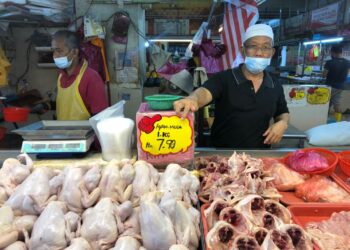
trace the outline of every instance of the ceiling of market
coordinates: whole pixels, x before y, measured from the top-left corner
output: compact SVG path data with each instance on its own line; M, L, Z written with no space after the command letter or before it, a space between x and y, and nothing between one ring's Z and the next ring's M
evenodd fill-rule
M171 1L171 3L157 3L153 4L151 9L146 10L146 19L150 19L155 18L159 19L180 18L203 19L207 18L210 12L213 0L177 0L175 1ZM306 3L309 1L301 0L264 0L266 1L258 0L259 8L260 19L266 19L285 18L297 15L306 12ZM214 16L218 16L223 13L223 4L216 4Z

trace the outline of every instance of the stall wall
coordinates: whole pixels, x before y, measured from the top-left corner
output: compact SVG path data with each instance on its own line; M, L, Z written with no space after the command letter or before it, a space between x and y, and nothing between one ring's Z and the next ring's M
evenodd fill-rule
M75 0L76 10L76 16L90 15L96 19L104 21L106 27L107 36L105 40L108 65L111 77L110 87L111 105L122 99L126 100L125 109L125 115L134 120L136 112L142 100L142 83L144 82L146 70L145 64L146 58L146 49L144 45L145 40L137 33L145 34L145 11L141 4L136 4L120 6L117 4L92 4L89 8L90 1L80 0ZM117 55L125 52L125 45L115 43L112 39L111 27L112 27L114 13L122 10L127 11L129 14L136 27L136 28L130 25L128 33L128 38L127 51L132 54L131 62L133 67L137 67L137 81L121 83L118 79L118 74L120 74L116 69L118 66L118 62ZM108 23L105 22L105 21L109 19Z
M32 35L35 30L39 31L39 32L52 34L59 28L41 29L37 29L30 27L23 27L19 28L13 28L12 33L15 43L15 48L16 50L14 60L12 61L11 74L11 85L14 86L18 78L25 70L27 63L26 56L29 42L28 40ZM45 97L48 91L54 91L56 84L58 73L57 69L55 67L49 68L41 68L37 66L38 58L38 54L35 50L35 46L33 45L30 50L29 65L29 69L27 74L22 78L27 80L31 88L39 90L41 94Z

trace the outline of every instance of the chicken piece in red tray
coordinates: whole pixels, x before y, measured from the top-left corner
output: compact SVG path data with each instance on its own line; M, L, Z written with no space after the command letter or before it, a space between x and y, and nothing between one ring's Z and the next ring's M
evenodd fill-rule
M309 175L301 174L295 171L288 168L285 164L281 163L278 159L272 158L263 158L264 166L265 171L269 171L274 178L273 183L278 190L281 191L289 191L294 190L297 185L304 183L305 179L309 179Z
M329 219L318 222L310 222L306 224L306 229L308 233L312 236L319 248L323 250L332 249L350 249L350 211L342 211L337 213L333 213Z
M276 229L280 227L283 223L279 218L268 212L265 211L262 213L257 214L254 218L255 225L260 226L258 227L263 227L269 230Z
M238 211L239 211L248 219L253 223L257 225L259 224L259 219L263 214L265 211L265 207L264 200L261 196L257 195L247 195L246 197L239 201L235 207Z
M254 237L260 246L262 244L269 231L265 228L261 227L254 227L253 229L253 233Z
M239 236L240 234L232 225L224 221L218 221L215 225L208 233L206 237L206 244L209 249L216 250L224 250L231 249L233 245L235 238Z
M263 243L262 242L261 249L264 250L282 250L280 249L286 250L290 250L295 249L291 238L287 233L279 231L280 230L270 230L268 234L266 236Z
M309 235L299 226L295 224L283 224L279 229L280 231L288 234L292 240L292 243L296 250L313 250L313 244L311 239Z
M209 229L213 227L218 220L219 222L219 216L222 210L230 206L230 204L226 201L222 199L216 199L211 204L204 212L205 217L207 221L207 224Z
M304 183L297 186L295 192L295 196L303 199L309 202L331 202L350 203L350 195L336 183L327 177L318 175L316 175L311 178L305 181Z
M238 232L245 234L251 234L252 224L248 219L246 219L244 215L236 209L232 207L228 207L223 209L220 213L219 218L220 221L225 221L232 225Z
M265 200L265 207L266 211L276 216L277 217L285 223L287 224L291 223L291 215L288 209L285 207L280 203L274 200L268 199L270 200Z
M245 235L241 235L237 237L236 237L232 247L230 250L237 250L235 249L244 250L260 250L260 247L256 239L250 236Z

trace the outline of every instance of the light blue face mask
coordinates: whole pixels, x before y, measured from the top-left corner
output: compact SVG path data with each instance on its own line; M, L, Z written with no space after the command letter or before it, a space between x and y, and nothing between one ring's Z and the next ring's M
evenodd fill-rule
M72 63L72 59L71 61L68 61L68 57L66 56L64 57L54 58L55 65L60 69L65 69L70 67Z
M269 65L270 65L271 59L271 58L250 57L245 57L245 64L249 72L254 73L252 74L257 74L261 72Z

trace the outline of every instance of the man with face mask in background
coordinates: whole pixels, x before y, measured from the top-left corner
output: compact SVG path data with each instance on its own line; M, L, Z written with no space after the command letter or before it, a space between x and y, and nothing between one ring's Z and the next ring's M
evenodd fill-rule
M237 148L267 148L271 145L279 142L288 126L289 117L289 113L284 95L282 86L267 73L265 69L270 63L271 58L274 54L273 41L273 32L270 26L263 24L258 24L249 27L243 37L242 53L245 59L244 63L235 68L226 70L218 73L211 78L189 96L183 99L174 102L174 108L177 113L183 117L185 117L189 111L193 112L213 101L215 104L215 117L213 125L211 129L211 142L214 147ZM274 123L270 125L271 118L274 118Z
M108 103L104 84L98 73L92 69L88 67L88 62L84 59L80 58L79 50L80 44L79 37L74 32L63 30L59 30L53 36L52 45L54 62L60 71L57 83L56 114L58 120L87 120L87 119L108 107Z

